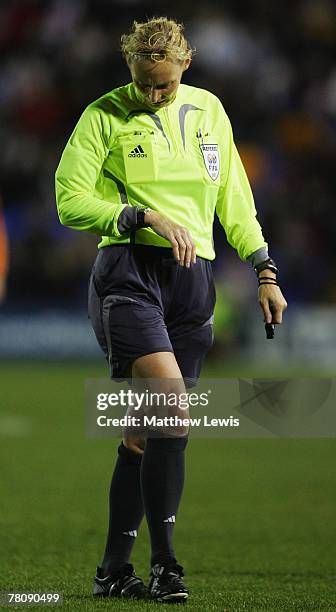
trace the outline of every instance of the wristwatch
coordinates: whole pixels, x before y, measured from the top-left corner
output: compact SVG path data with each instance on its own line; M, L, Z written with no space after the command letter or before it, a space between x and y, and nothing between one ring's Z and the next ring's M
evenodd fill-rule
M136 210L136 229L148 227L150 226L150 224L145 222L145 216L146 212L150 212L152 210L148 207L145 208L141 207L137 207Z
M273 272L277 275L278 273L278 269L274 260L270 258L269 258L263 262L260 263L255 266L254 269L257 275L258 276L260 272L267 269Z

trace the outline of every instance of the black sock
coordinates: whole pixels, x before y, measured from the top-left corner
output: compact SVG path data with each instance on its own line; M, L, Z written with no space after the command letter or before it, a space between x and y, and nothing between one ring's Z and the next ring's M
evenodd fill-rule
M137 533L144 514L140 483L140 471L142 455L136 454L121 443L118 449L118 457L112 478L110 489L109 504L109 527L105 552L102 564L102 572L104 576L118 571L124 564L128 562Z
M172 543L173 530L176 516L184 485L184 452L187 442L187 437L181 438L151 438L147 439L145 451L142 459L141 474L141 484L146 516L150 534L152 550L151 564L164 563L175 560L175 555Z

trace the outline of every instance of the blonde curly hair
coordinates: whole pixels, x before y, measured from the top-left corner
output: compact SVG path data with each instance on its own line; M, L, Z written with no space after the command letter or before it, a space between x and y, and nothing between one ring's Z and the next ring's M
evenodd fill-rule
M183 34L184 26L173 19L169 19L166 17L154 17L145 22L140 22L134 21L131 32L121 36L121 50L126 60L134 60L147 59L157 62L170 61L175 63L182 62L187 59L191 59L195 51L190 45Z

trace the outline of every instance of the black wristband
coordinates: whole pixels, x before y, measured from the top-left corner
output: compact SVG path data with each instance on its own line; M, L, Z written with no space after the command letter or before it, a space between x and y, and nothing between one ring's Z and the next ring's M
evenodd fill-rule
M264 276L258 278L258 284L259 286L267 284L279 286L276 278Z
M258 276L261 271L268 269L276 274L278 274L278 269L274 260L270 258L267 259L267 260L258 264L254 267L254 269L257 275Z

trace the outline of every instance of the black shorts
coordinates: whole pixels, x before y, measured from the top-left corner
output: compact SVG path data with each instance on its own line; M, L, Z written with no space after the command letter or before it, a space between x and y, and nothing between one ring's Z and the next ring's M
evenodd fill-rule
M197 256L197 262L188 269L180 266L175 260L171 249L151 246L133 245L118 245L101 248L98 254L91 274L89 286L89 314L96 337L110 365L111 378L121 380L127 378L131 364L138 357L157 352L173 352L188 387L196 383L200 373L203 358L213 342L213 332L212 328L215 299L215 292L211 262Z

